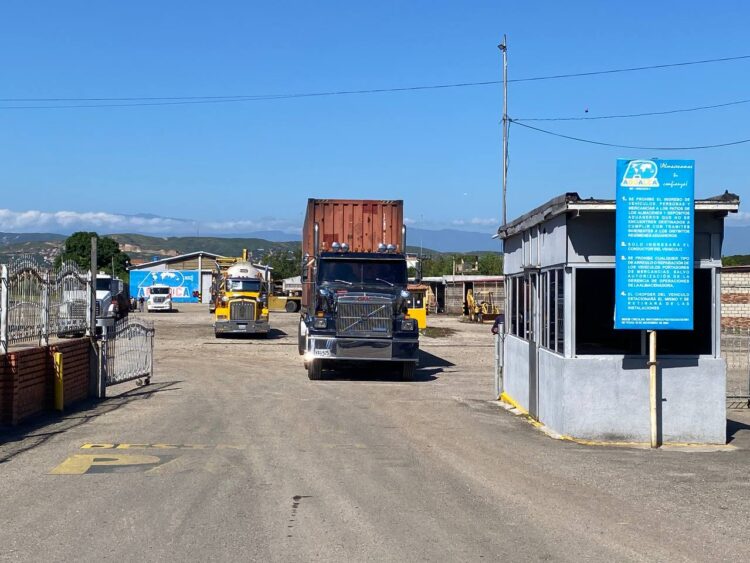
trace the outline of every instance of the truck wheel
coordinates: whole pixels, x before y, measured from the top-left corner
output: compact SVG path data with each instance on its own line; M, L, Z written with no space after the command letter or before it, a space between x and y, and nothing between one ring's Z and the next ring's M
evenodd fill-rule
M313 359L308 362L308 368L307 366L308 374L308 378L311 380L322 380L322 361L319 359Z
M285 306L285 311L289 313L293 313L297 311L297 305L296 301L291 300L287 300Z
M414 381L415 377L416 366L416 362L409 361L402 364L402 368L401 377L402 381Z

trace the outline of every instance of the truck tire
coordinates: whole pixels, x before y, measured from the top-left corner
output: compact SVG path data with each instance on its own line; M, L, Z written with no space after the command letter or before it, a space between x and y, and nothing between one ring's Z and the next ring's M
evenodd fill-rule
M301 328L301 324L302 323L298 324L298 349L299 355L303 355L305 353L306 349L306 339L305 335L302 334Z
M307 371L308 369L308 378L311 380L322 380L322 360L318 359L313 359L308 362Z
M287 300L285 306L285 308L286 312L291 313L297 312L298 309L297 302L293 300Z
M402 364L401 377L402 381L414 381L415 377L416 366L416 362L407 361Z

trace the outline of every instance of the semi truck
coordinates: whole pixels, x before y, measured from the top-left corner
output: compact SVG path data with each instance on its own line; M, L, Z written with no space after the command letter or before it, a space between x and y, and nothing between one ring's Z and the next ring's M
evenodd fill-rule
M214 302L213 306L215 319L214 328L216 337L232 334L259 334L267 337L270 330L268 305L269 285L269 268L253 264L249 260L246 250L241 258L217 258L217 273L215 280Z
M344 363L383 362L397 365L402 379L408 381L414 379L419 347L417 322L407 314L409 295L407 290L406 229L403 223L403 201L309 199L302 234L302 296L298 338L298 347L310 380L323 379L323 369Z
M101 333L105 329L109 330L113 327L116 321L129 315L129 300L127 296L128 292L126 285L121 279L99 272L96 277L95 285L96 296L95 309L97 333Z

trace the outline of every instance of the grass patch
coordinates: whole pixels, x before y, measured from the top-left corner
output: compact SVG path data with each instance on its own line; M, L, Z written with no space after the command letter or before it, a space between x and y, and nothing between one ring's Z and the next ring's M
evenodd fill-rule
M429 337L436 338L440 338L449 337L453 335L457 332L455 329L443 327L428 327L422 331L422 335Z

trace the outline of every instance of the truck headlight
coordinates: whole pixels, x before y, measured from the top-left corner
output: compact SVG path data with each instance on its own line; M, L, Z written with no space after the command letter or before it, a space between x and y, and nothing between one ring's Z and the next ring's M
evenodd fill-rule
M416 328L416 320L414 319L408 318L410 319L405 319L401 320L401 331L403 331L410 332L415 330Z
M317 329L323 329L327 328L327 318L323 317L315 317L313 323L313 327Z

